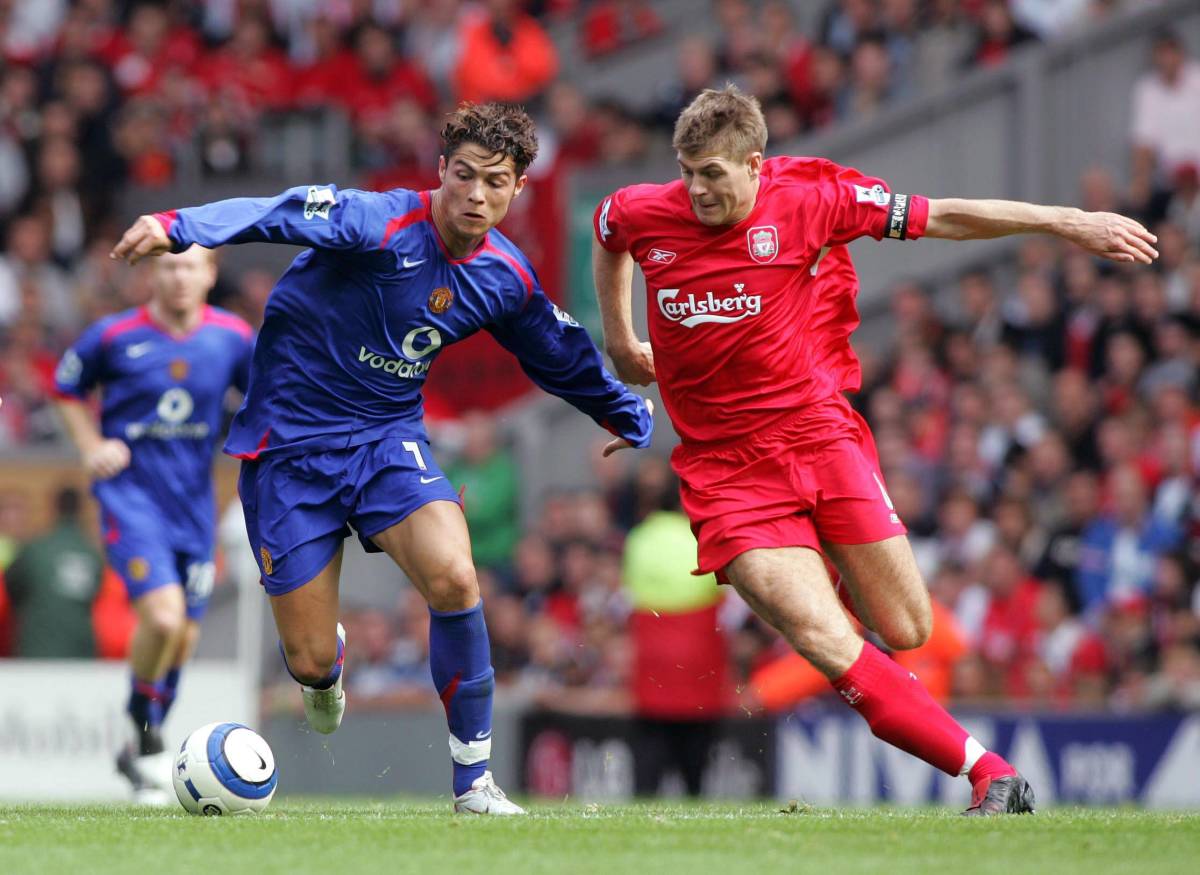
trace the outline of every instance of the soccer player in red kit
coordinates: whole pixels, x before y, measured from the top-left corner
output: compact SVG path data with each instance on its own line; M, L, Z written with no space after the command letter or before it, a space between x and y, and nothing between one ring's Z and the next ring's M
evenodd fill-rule
M606 347L622 380L639 385L658 380L667 411L681 439L671 461L682 482L681 497L699 542L699 572L716 572L825 676L878 737L953 775L967 775L973 788L970 816L1033 811L1034 792L1011 765L973 739L926 691L920 682L859 635L841 608L824 561L832 562L848 589L856 616L892 649L912 649L930 637L931 604L901 522L887 494L870 430L842 395L860 386L860 369L848 340L857 323L857 279L845 245L861 236L900 241L927 237L974 239L1030 232L1052 233L1116 262L1152 262L1154 237L1135 221L1113 214L994 200L933 199L893 192L885 182L820 158L763 158L767 130L757 101L730 86L701 93L678 118L673 139L683 179L664 185L632 185L603 200L595 213L594 275L603 318ZM647 278L650 344L639 341L631 324L631 280L635 260Z

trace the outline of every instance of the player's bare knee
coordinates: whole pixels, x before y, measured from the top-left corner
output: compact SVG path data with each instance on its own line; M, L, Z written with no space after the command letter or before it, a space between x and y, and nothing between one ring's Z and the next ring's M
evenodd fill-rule
M932 614L926 605L924 610L919 609L903 613L899 612L881 624L882 628L877 630L887 646L894 650L908 650L918 648L927 642L932 632Z
M810 654L820 652L832 644L836 643L836 639L846 632L852 631L847 624L830 623L818 611L810 610L807 605L792 603L782 607L775 615L775 624L779 630L798 652L810 659Z
M304 684L311 685L319 682L328 676L337 658L336 638L330 647L314 642L293 650L285 648L286 657L289 670L295 679Z
M156 637L165 640L174 640L180 638L184 632L186 621L185 611L170 603L154 605L143 613L142 620Z
M479 602L480 595L475 570L469 559L453 561L428 581L428 599L430 607L439 611L455 611L471 609Z

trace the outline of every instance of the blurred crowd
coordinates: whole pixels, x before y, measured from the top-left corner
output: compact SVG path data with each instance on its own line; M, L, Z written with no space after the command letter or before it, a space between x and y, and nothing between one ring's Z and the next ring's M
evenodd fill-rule
M733 79L762 100L775 144L835 122L864 118L882 107L952 81L962 69L997 63L1023 41L1058 38L1115 13L1120 0L828 0L820 17L784 0L711 0L715 37L671 33L652 4L630 0L427 0L208 0L3 0L0 11L0 394L12 401L0 410L0 447L55 441L58 432L44 404L55 360L66 344L89 320L144 300L144 286L105 258L122 223L115 211L119 192L168 186L182 175L195 182L213 178L244 179L259 169L255 156L281 137L278 121L333 113L351 130L350 171L367 187L423 186L435 183L437 118L460 99L524 101L538 117L542 155L532 175L551 180L568 167L600 163L623 165L645 158L669 130L678 110L701 89ZM628 95L585 95L587 70L562 77L563 55L615 63L642 44L677 58L676 72L635 105ZM514 215L509 228L544 274L554 275L561 262L558 223L544 204L530 216ZM271 278L252 272L220 285L213 299L258 324Z
M1030 238L1020 248L1015 265L967 271L943 296L914 283L899 283L891 292L895 345L886 356L865 358L865 390L856 399L873 425L890 491L934 595L956 616L970 650L955 672L954 693L958 697L1139 707L1200 706L1200 512L1196 473L1200 468L1200 411L1196 406L1200 360L1200 235L1182 223L1120 201L1108 174L1093 169L1084 180L1086 207L1139 213L1156 232L1162 257L1154 270L1117 268L1045 238ZM1197 197L1193 187L1166 195L1158 207L1172 214Z
M238 180L254 170L259 137L272 119L338 112L353 131L353 169L366 183L429 184L436 166L436 118L459 99L525 101L539 118L543 175L576 165L637 163L666 134L678 111L699 89L733 79L761 99L775 144L825 126L862 118L941 86L962 71L999 63L1023 43L1059 39L1131 6L1116 0L832 0L817 17L784 0L713 0L716 37L678 34L651 4L621 0L424 0L214 0L204 3L97 0L0 0L0 426L0 449L57 443L62 437L47 400L58 355L86 322L146 300L145 277L106 258L120 224L115 201L123 188L167 186L185 172ZM1200 67L1174 35L1163 33L1132 96L1129 176L1092 168L1080 179L1079 207L1130 212L1154 228L1162 256L1153 269L1115 269L1043 238L1025 241L1016 260L982 264L941 288L899 282L891 294L892 347L862 351L865 389L855 398L875 429L888 484L953 640L927 663L946 677L938 692L956 701L1008 701L1046 706L1200 707L1200 523L1195 502L1200 436L1196 402L1200 317ZM553 495L520 527L521 474L494 419L478 414L465 421L446 473L468 488L468 509L500 683L560 707L619 712L655 694L632 689L658 617L711 612L722 668L705 668L724 711L783 704L755 680L785 655L778 639L724 589L701 577L662 584L676 601L662 606L644 592L654 549L631 561L628 544L679 538L671 471L657 456L595 463L593 487ZM355 643L347 682L378 701L425 701L429 691L424 607L410 592L394 606L357 608L345 619ZM567 52L598 65L646 48L676 56L676 74L638 103L595 95L560 74ZM273 277L254 269L220 281L212 300L258 324ZM19 548L0 530L0 558L10 561Z

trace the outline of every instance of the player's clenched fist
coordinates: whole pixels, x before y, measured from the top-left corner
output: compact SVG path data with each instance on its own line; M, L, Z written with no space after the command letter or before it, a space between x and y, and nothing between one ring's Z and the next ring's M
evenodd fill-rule
M628 384L639 385L647 385L656 381L652 348L649 342L636 342L630 345L615 347L610 346L607 350L613 362L615 372L619 379Z
M163 226L153 215L142 215L130 226L110 254L110 258L125 260L134 265L143 257L161 255L171 251L172 243Z
M130 450L124 442L118 439L106 439L85 454L84 459L85 465L90 474L97 479L104 480L112 478L129 466L130 462Z
M1153 245L1158 239L1136 220L1114 213L1076 211L1062 235L1092 253L1117 262L1150 264L1159 255Z

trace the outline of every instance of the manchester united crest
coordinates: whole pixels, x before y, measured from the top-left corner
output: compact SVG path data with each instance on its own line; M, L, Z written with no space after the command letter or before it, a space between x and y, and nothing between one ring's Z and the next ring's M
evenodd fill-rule
M172 379L178 382L182 381L188 376L190 368L189 363L183 359L173 359L169 366L169 372Z
M756 262L762 264L770 263L776 258L779 248L779 239L778 232L775 226L756 226L747 231L747 240L750 257Z
M428 302L428 306L430 311L435 314L443 314L450 308L453 302L454 298L453 292L448 288L444 287L440 287L434 289L431 293Z
M260 554L263 570L266 575L271 575L273 572L273 559L271 553L265 545L260 548Z

